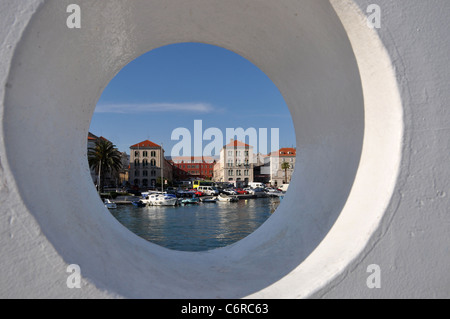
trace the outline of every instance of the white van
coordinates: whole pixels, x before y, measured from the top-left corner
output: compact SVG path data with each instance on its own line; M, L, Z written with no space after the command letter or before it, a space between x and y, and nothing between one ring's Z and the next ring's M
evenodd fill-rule
M264 183L258 182L252 182L248 183L248 186L252 188L265 188L265 187Z
M280 186L279 189L283 191L284 192L286 192L288 190L289 184L284 184Z
M216 187L210 186L199 186L198 185L197 190L200 191L206 195L211 196L218 195L219 193L219 192Z

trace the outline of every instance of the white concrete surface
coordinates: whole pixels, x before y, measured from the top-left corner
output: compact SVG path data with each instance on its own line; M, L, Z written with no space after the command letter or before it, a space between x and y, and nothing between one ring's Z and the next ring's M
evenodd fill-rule
M98 1L80 0L2 0L0 4L0 97L1 105L0 180L1 200L0 233L0 298L43 298L299 298L450 297L449 250L448 182L450 175L448 163L450 114L446 108L449 98L449 41L448 37L450 5L447 0L432 0L433 5L419 0L377 1L382 10L381 29L368 29L364 19L365 10L372 0L294 0L272 1L229 0ZM121 226L103 207L90 180L86 157L86 138L95 104L105 86L124 65L149 50L175 42L204 42L230 49L248 59L263 70L279 88L290 108L296 131L298 155L295 176L287 196L275 214L253 234L236 244L209 252L191 253L172 251L147 242ZM81 29L68 29L66 7L72 3L80 4L82 12ZM68 264L79 264L82 275L81 288L67 288ZM379 264L381 271L381 289L369 289L366 284L370 264Z

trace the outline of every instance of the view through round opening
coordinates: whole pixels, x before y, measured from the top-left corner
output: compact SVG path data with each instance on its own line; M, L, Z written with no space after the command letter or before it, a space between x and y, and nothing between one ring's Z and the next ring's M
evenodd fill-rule
M88 140L88 152L92 179L102 199L117 204L106 204L111 214L135 234L149 241L171 249L187 251L202 251L229 245L249 235L269 218L281 201L287 189L296 164L296 143L292 120L285 101L271 80L258 68L240 55L217 46L197 43L178 43L154 49L126 65L107 86L98 102L92 119ZM98 159L98 148L108 143L112 144L118 166L110 165ZM154 191L167 193L165 200L162 195L154 196ZM167 196L177 196L175 201Z

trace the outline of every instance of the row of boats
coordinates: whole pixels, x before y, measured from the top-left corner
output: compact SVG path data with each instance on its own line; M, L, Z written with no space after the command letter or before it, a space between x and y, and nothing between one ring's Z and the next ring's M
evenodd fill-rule
M210 196L200 197L194 196L190 197L180 198L173 194L163 193L159 193L155 192L147 195L143 198L138 201L133 202L133 206L134 205L138 207L151 206L173 206L180 205L199 204L200 202L209 203L214 203L218 201L223 202L231 202L238 201L238 197L224 194L220 194L217 196Z
M150 194L146 194L140 199L131 203L136 207L157 206L174 206L181 205L198 204L201 202L207 203L224 202L235 202L239 200L237 196L222 194L217 195L219 196L206 196L201 198L194 196L186 198L179 198L172 194L154 192ZM110 209L117 208L117 204L106 198L104 203L106 207Z
M198 204L201 202L205 203L228 202L237 202L240 198L236 195L232 195L221 193L216 196L206 196L198 197L194 195L185 197L178 197L174 194L169 193L165 192L150 191L148 192L142 193L142 198L131 202L134 206L138 207L155 206L172 206L183 205ZM274 197L279 197L281 200L284 196L284 192L274 190L275 191L265 192L265 196ZM108 209L112 209L117 208L117 204L108 199L105 199L104 204Z

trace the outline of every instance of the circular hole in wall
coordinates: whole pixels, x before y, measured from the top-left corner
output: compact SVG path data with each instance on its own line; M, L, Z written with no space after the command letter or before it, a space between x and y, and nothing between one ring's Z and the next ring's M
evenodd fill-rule
M287 192L296 164L296 142L291 115L283 98L273 82L258 68L240 55L217 46L198 43L178 43L154 49L129 63L119 72L103 91L92 118L88 140L88 158L92 179L100 196L111 214L123 225L142 238L170 249L189 251L210 250L232 244L252 233L273 214Z
M33 217L39 226L39 234L46 259L80 264L84 278L103 290L127 297L212 297L233 298L251 295L261 297L295 297L308 296L341 273L364 248L383 215L391 197L401 151L401 103L388 54L374 31L367 28L365 17L351 1L333 1L342 22L328 2L309 0L279 4L272 1L261 1L257 3L209 1L200 6L192 2L158 2L138 0L131 2L88 2L84 7L82 30L68 30L65 26L65 4L61 1L44 2L35 14L14 53L5 94L3 121L4 139L7 161L4 166L12 189L17 189L17 213L24 218ZM255 232L235 244L205 253L186 253L161 248L133 235L104 211L86 165L86 138L95 105L104 87L125 64L151 49L183 41L195 41L223 46L249 59L269 76L281 91L292 114L302 166L296 168L289 191L296 196L287 196L274 215ZM49 289L62 296L70 293L56 284L53 271L45 280L54 284ZM38 263L43 254L27 252ZM100 289L90 296L103 295ZM45 261L38 266L47 267L49 263ZM361 79L364 91L364 102L362 96Z

